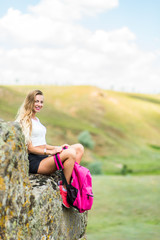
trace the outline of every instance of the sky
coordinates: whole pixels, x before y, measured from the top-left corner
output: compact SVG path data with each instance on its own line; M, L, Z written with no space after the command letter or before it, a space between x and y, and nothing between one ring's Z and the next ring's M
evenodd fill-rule
M160 4L159 0L76 0L0 0L0 84L44 84L67 85L91 85L106 89L121 91L147 93L160 93L160 16L159 14Z

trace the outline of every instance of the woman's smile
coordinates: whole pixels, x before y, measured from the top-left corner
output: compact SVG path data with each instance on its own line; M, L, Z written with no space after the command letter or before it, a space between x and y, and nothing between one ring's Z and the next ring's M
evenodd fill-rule
M35 114L36 112L40 112L41 108L42 109L44 101L44 99L43 95L36 95L35 99L34 110Z

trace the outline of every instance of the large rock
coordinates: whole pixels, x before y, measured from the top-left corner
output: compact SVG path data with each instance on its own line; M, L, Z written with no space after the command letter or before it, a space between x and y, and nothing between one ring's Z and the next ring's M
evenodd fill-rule
M63 208L60 194L57 186L57 182L59 177L57 173L52 176L48 176L36 174L28 175L28 164L27 153L24 141L24 137L18 124L13 122L8 122L0 121L0 187L0 239L7 240L67 240L86 239L85 234L87 222L87 212L81 214L74 208L67 209Z

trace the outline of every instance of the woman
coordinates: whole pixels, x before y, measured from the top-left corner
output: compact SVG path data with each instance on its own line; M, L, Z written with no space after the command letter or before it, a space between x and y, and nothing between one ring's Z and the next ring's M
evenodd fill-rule
M75 144L70 146L67 144L60 146L56 146L48 145L45 138L46 132L46 128L41 124L39 120L35 115L40 112L43 107L44 103L44 98L43 93L39 90L34 90L27 95L21 107L18 112L16 121L20 123L22 130L24 134L26 143L28 150L29 168L29 172L31 173L46 174L50 174L54 173L57 169L55 164L53 155L59 152L62 163L64 167L64 172L67 182L70 183L72 172L74 165L75 161L80 163L84 150L83 146L80 144ZM68 208L70 207L67 201L67 191L65 186L59 185L60 193L62 197L63 201L63 205ZM64 146L67 146L68 148L64 150L63 149Z

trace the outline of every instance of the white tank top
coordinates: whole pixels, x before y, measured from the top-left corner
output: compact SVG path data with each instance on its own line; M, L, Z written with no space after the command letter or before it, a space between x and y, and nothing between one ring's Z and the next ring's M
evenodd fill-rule
M46 127L40 123L40 122L38 118L35 119L37 120L33 119L32 120L32 132L31 137L32 145L35 146L46 145L46 137L45 139L46 133Z

